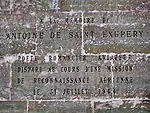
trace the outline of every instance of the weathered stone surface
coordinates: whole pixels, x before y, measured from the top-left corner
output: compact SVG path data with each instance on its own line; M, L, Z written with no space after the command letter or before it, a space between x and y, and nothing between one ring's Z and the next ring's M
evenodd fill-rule
M71 18L81 18L81 14L73 14L57 13L48 13L42 14L42 12L40 12L39 15L41 14L42 15L38 18L41 18L43 22L38 25L37 31L41 31L44 32L44 38L37 41L38 44L37 49L38 54L40 54L44 55L48 53L55 53L55 52L63 54L67 54L72 52L73 53L80 54L81 52L81 23L77 23L77 24L73 22L70 22L71 20ZM69 18L69 22L69 23L66 22L65 18Z
M100 102L102 101L96 102L95 101L94 106L95 112L93 113L100 113L98 112L103 113L128 113L126 112L130 113L130 112L134 113L141 112L145 113L149 113L150 111L149 101L132 100L112 100L114 101L109 100L104 102Z
M35 102L33 101L29 103L29 113L40 113L44 112L43 113L47 112L50 113L50 112L57 113L91 113L92 111L91 105L90 102L86 102L74 101L76 102L66 101L62 102L58 101L59 102L55 101L51 102L52 101L37 101Z
M150 0L141 0L137 1L133 0L128 1L122 0L1 0L0 3L0 108L0 112L5 113L5 112L22 113L45 113L49 112L58 113L95 113L132 112L134 113L141 112L149 113L150 93L150 80L149 76L150 64L149 28L150 22L150 7Z
M69 0L71 1L63 0L58 0L58 3L59 3L58 7L60 10L61 11L71 11L69 10L78 11L119 11L117 10L126 11L136 11L147 10L145 11L149 10L148 4L150 1L148 0L147 1L143 0L138 1L130 0L131 1L117 0L113 1L107 0L101 0L103 1L95 0L81 0L83 1L77 0ZM54 0L56 1L57 1L57 0Z
M141 13L137 12L124 12L115 13L117 12L113 12L111 13L90 13L85 14L85 17L87 17L91 18L91 16L97 15L99 16L96 16L94 23L90 24L84 24L84 26L83 31L87 31L89 30L93 31L94 36L90 37L83 37L84 42L84 49L86 54L92 54L109 53L122 53L127 52L127 53L131 52L136 53L150 53L149 44L149 22L148 15L149 17L149 12L145 12Z
M27 102L21 101L1 101L0 104L0 113L27 113Z
M132 66L130 67L134 70L131 71L117 72L116 71L112 72L113 76L115 77L113 85L116 87L116 92L117 92L115 96L113 97L122 98L133 98L137 97L142 98L149 98L150 91L149 90L150 85L149 82L150 79L149 74L149 64L150 64L149 60L145 61L139 60L128 60L130 61L118 62L114 62L114 67L116 66ZM121 79L119 80L117 80L117 77ZM127 71L127 67L126 68ZM123 78L120 78L121 77Z
M32 99L65 99L82 98L89 99L93 97L109 98L112 97L112 87L111 83L105 84L100 83L100 77L104 76L108 76L112 74L107 70L107 65L111 65L110 64L109 62L99 61L98 65L97 63L97 57L93 57L83 56L80 58L85 57L87 61L82 61L81 60L82 64L80 62L76 61L59 61L55 62L50 60L49 63L43 63L46 62L40 63L23 63L23 64L17 61L12 64L12 76L12 87L13 85L12 92L12 98L13 100L18 99L27 99L25 98ZM21 84L22 78L24 83L22 83ZM39 90L39 94L38 95L37 90Z
M2 63L1 61L0 68L0 100L6 100L10 99L10 92L11 86L10 81L11 83L10 75L11 77L10 72L11 65L8 63L3 63L5 62Z

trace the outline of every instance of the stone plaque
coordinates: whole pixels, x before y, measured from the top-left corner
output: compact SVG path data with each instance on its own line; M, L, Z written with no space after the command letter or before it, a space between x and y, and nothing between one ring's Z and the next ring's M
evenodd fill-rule
M150 36L150 0L95 0L1 0L0 3L0 113L149 113L150 111Z

